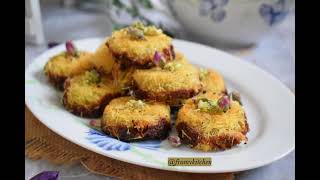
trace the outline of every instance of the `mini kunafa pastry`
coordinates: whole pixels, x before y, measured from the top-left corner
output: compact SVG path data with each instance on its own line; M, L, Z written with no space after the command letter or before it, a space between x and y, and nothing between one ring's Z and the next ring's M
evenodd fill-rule
M239 102L225 95L207 92L206 94L202 94L188 100L179 111L176 122L176 129L180 138L182 143L186 144L195 149L203 151L210 151L230 149L232 147L243 142L247 141L246 133L250 130L247 121L244 109Z
M174 61L166 63L161 66L159 66L149 69L138 69L132 74L133 80L133 89L134 93L138 98L152 100L160 102L164 102L172 106L176 106L180 102L185 99L191 98L199 93L202 87L199 77L199 69L190 64L186 59L181 53L177 53L176 58Z
M115 62L115 60L106 44L107 40L108 39L106 39L102 41L102 42L93 54L91 60L96 69L100 72L107 74L111 73Z
M175 55L173 46L172 45L172 39L168 36L163 33L161 29L158 29L154 26L146 26L140 22L137 22L132 25L126 28L113 32L111 37L107 41L107 45L115 58L116 61L120 63L124 67L135 66L139 68L148 68L152 67L156 65L154 60L155 56L161 56L162 60L166 62L173 60Z
M62 52L57 55L54 56L48 61L44 67L44 71L45 75L49 78L49 82L53 84L56 87L61 90L63 90L63 85L65 80L69 77L80 74L87 70L92 69L93 65L90 61L92 54L89 52L84 51L80 51L76 49L72 42L68 41L66 44L66 51Z
M126 97L120 97L112 100L106 107L104 111L103 116L101 123L101 128L105 133L110 135L118 139L126 141L132 141L150 139L165 139L168 135L170 128L171 130L170 121L170 107L164 104L156 102L149 102L141 100L136 99L133 97L128 96Z
M101 117L104 109L107 104L108 104L110 100L121 95L121 89L117 86L115 86L111 77L103 74L98 73L96 70L91 70L79 75L75 76L66 80L64 89L63 98L63 104L67 110L76 115L83 117L89 117L93 118L97 117Z

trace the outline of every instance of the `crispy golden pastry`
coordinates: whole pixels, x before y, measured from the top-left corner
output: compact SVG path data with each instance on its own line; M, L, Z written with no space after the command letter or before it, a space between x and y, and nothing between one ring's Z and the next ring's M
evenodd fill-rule
M213 70L209 69L200 68L200 79L202 83L203 86L202 91L203 93L208 92L210 92L218 94L227 94L227 89L226 89L223 77L217 72Z
M95 67L100 72L107 74L111 73L113 67L115 62L114 58L111 53L109 49L106 44L107 40L106 38L99 46L93 54L91 60Z
M133 89L134 93L138 98L151 100L168 103L170 105L175 106L184 99L187 99L199 93L202 86L199 77L199 70L187 61L185 57L181 53L177 53L176 60L165 64L163 68L159 67L155 67L150 69L139 69L134 72L132 76L133 78Z
M249 126L248 126L245 113L243 108L238 101L234 101L229 99L227 108L222 110L218 104L222 102L221 98L226 96L208 92L205 94L198 95L198 97L187 100L183 107L179 110L176 122L176 129L180 138L181 138L182 143L186 144L195 149L203 151L221 150L228 149L242 142L246 142L247 140L246 134L249 130Z
M101 128L105 133L117 138L121 140L129 141L151 139L165 139L168 135L170 128L171 130L170 121L170 107L164 104L159 103L155 102L147 102L140 100L136 99L133 97L128 96L126 97L120 97L112 100L106 107L103 114L103 118L101 122Z
M145 26L141 23L138 22L129 27L113 32L111 37L107 41L107 45L115 58L116 61L120 63L124 67L135 66L141 68L149 68L156 65L154 60L155 54L164 61L169 61L173 59L175 55L174 50L172 44L172 39L166 35L159 29L153 26Z
M121 90L115 86L112 80L111 76L108 76L100 74L95 70L91 70L84 73L85 74L78 75L67 79L65 83L65 89L63 95L63 104L67 110L71 112L76 115L83 117L88 117L93 118L102 116L103 111L105 107L109 102L112 99L121 95Z
M63 90L63 85L65 80L69 77L80 74L87 70L91 69L93 66L91 62L90 63L90 59L92 56L91 52L79 51L78 56L74 56L69 54L65 52L63 52L53 57L48 61L44 67L44 71L45 75L49 78L50 83L51 83L56 87L61 90Z

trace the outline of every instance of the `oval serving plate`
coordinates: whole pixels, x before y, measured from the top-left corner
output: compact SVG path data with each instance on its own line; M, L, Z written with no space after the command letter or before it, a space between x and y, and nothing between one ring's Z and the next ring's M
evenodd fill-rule
M295 146L295 97L288 88L279 81L269 74L253 65L221 51L207 46L175 39L173 43L177 49L184 53L191 62L198 65L215 69L223 75L227 84L228 90L237 90L241 93L242 99L247 116L250 129L248 135L248 143L237 146L229 150L216 152L202 152L191 149L185 146L174 148L170 146L167 140L161 141L145 141L133 143L125 143L109 137L95 130L90 128L88 119L78 117L70 113L64 109L61 103L61 92L59 92L50 85L43 73L43 68L48 59L58 53L64 50L64 45L60 45L45 52L35 59L28 67L25 73L25 100L26 104L31 111L42 123L55 132L68 140L85 148L108 157L126 162L148 167L167 170L176 171L200 173L211 173L232 172L246 170L259 167L270 163L283 157L292 151ZM212 166L168 166L168 157L212 157ZM94 51L103 40L99 38L94 38L75 41L76 46L81 50Z

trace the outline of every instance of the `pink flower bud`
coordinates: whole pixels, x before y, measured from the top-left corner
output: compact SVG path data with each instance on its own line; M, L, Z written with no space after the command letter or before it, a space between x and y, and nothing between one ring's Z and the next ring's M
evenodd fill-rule
M155 64L159 64L162 57L162 55L158 52L156 51L154 55L153 59L155 63Z
M228 96L224 96L222 97L218 100L218 104L219 108L221 108L224 112L228 110L230 107L230 100Z
M95 128L100 128L100 120L90 120L89 125Z
M67 41L65 45L66 47L67 54L71 55L72 56L78 56L78 54L77 50L75 46L72 42L73 41Z
M172 135L168 137L168 140L171 145L175 147L177 147L181 145L181 141L179 137L177 136L172 136Z

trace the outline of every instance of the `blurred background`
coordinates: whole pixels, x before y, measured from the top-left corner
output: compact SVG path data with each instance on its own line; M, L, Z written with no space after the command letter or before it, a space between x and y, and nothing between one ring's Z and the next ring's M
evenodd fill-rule
M137 20L142 21L147 24L153 24L163 29L169 35L175 38L188 40L208 45L226 51L260 67L273 75L281 81L291 90L295 93L295 0L289 0L25 0L25 67L29 66L33 59L52 46L70 40L97 37L103 38L110 35L112 31L128 25ZM237 175L236 179L294 179L295 154L294 152L284 158L270 165L250 171L243 172ZM102 179L102 177L89 173L82 166L66 167L60 167L52 165L45 161L33 161L26 159L26 178L45 170L61 170L63 178L92 179Z

